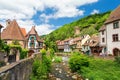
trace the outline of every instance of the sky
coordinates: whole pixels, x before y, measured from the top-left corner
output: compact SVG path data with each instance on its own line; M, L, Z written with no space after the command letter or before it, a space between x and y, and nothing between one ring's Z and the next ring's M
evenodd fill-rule
M36 26L35 27L39 35L43 35L48 34L58 28L64 25L65 24L71 23L73 21L77 20L86 16L95 14L102 13L108 11L113 10L119 6L120 4L120 0L0 0L0 25L1 23L4 27L5 29L6 25L6 20L10 19L11 20L16 19L16 22L17 20L19 26L26 29L27 33L31 28L32 26Z

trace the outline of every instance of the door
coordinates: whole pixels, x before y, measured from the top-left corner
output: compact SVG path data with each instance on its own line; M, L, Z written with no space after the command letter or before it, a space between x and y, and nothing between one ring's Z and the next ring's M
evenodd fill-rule
M113 52L114 56L120 56L120 50L116 48L112 50L114 51Z

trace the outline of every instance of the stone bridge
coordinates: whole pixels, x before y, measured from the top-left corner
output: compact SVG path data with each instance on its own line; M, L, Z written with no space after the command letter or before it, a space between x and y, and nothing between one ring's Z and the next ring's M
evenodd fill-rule
M29 80L30 76L32 72L32 66L34 57L37 57L35 56L39 54L35 54L34 56L21 60L8 65L0 68L0 80Z

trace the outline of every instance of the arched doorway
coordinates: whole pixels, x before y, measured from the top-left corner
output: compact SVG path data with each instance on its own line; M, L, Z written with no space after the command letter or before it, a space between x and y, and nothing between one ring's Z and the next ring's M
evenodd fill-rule
M114 48L113 51L114 56L120 56L120 50L118 48Z
M32 54L33 56L34 50L29 50L28 52L28 56L29 58Z

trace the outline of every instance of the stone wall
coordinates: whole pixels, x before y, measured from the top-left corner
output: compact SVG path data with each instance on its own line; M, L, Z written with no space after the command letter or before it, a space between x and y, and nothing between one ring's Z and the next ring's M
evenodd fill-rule
M7 54L6 52L0 51L0 61L2 61L6 62Z
M1 68L0 69L0 80L29 80L30 76L30 75L32 72L32 71L33 57L32 57L22 60L19 61L8 65Z

